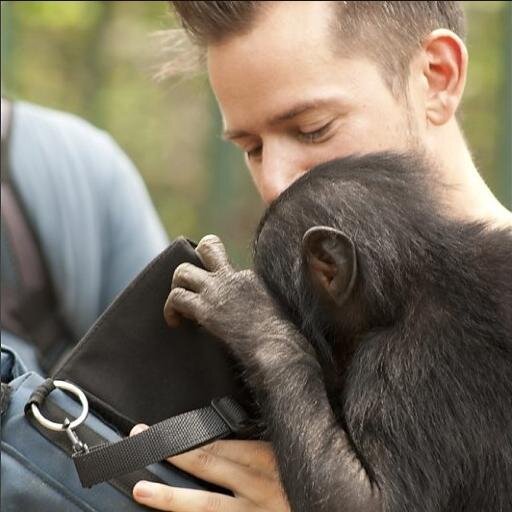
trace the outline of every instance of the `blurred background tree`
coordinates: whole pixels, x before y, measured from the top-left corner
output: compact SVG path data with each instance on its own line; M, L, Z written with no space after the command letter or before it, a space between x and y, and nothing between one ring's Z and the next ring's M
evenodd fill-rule
M190 78L159 83L152 79L162 58L151 34L177 25L164 1L2 1L2 92L11 97L78 114L111 133L136 164L142 174L170 236L181 234L197 239L208 232L215 232L223 238L235 262L243 266L250 261L250 236L263 207L254 190L240 153L220 139L221 124L219 114L204 74ZM480 171L498 198L508 207L512 207L511 131L512 115L512 3L503 1L465 2L469 28L468 45L470 56L469 78L463 106L462 124Z

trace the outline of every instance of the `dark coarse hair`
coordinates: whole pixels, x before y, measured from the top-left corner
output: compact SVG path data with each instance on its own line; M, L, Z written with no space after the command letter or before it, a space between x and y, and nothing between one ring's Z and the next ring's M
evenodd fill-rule
M384 80L394 92L397 85L404 85L408 76L409 63L425 37L436 28L447 28L464 40L465 34L465 20L461 2L451 1L333 1L331 6L333 10L332 25L334 48L344 55L369 57L380 66ZM183 27L196 44L201 47L219 43L233 36L245 33L251 29L266 8L270 8L273 2L255 1L190 1L170 1L177 14Z

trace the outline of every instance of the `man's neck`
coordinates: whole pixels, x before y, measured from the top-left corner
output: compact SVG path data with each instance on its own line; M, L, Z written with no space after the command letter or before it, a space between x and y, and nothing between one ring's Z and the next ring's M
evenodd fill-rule
M488 222L490 226L512 226L512 213L505 208L492 193L480 175L474 163L462 133L457 123L453 121L436 134L437 144L433 145L434 149L429 151L441 165L442 177L443 184L446 186L443 199L449 211L454 217L462 219Z

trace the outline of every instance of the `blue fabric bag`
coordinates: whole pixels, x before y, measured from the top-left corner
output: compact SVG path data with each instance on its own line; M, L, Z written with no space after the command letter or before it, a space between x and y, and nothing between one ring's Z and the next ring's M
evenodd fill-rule
M70 455L38 431L24 413L24 408L31 394L44 382L43 378L34 372L27 372L14 351L2 346L1 360L2 390L1 467L1 511L6 512L18 512L135 511L148 510L131 499L129 482L135 483L138 477L129 479L122 485L115 485L110 482L103 482L90 489L82 487ZM197 480L166 463L158 463L150 466L138 475L171 485L197 489L205 489ZM81 414L81 405L59 389L54 389L47 399L62 409L73 419ZM83 424L111 443L122 438L111 428L90 412ZM65 432L58 432L64 442L72 445ZM64 419L50 417L55 422Z

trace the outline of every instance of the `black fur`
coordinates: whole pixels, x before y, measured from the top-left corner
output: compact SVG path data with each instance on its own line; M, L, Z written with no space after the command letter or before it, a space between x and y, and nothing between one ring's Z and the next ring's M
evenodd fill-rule
M329 399L338 421L346 430L355 451L372 483L380 489L385 512L512 512L512 229L490 229L483 223L467 223L447 220L433 194L435 177L428 164L416 156L385 153L358 157L350 157L318 166L298 180L271 205L259 225L254 247L255 270L285 313L301 330L314 347L322 367ZM355 243L359 270L357 284L351 298L336 315L327 311L311 287L301 251L301 239L308 228L317 225L331 226L345 232ZM329 472L322 470L322 453L307 461L294 459L290 452L287 464L316 465L309 473L318 475L318 481L311 484L329 493ZM288 494L298 493L304 482L286 485ZM291 418L270 418L276 429Z

